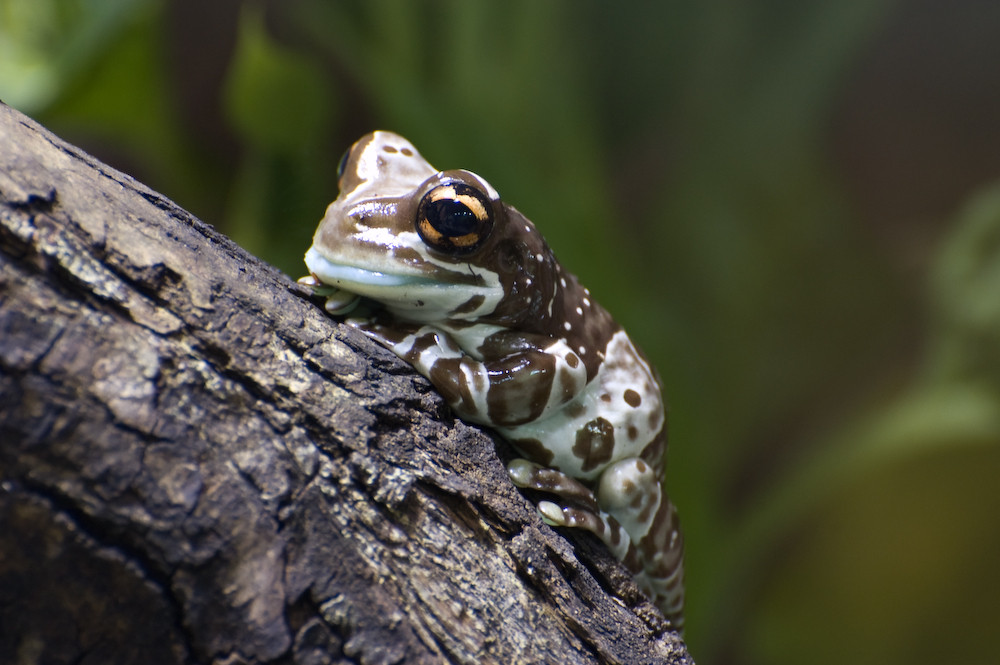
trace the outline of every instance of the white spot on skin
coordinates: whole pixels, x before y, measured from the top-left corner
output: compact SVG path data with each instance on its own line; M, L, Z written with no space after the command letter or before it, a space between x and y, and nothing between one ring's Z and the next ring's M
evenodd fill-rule
M530 233L531 231L531 229L529 225L525 225L524 228L525 231Z
M529 277L525 279L525 285L527 286L531 286L533 282L531 278Z
M578 315L582 315L583 313L583 309L579 306L575 308Z
M359 243L366 243L388 250L394 254L395 250L401 248L409 248L412 243L405 235L395 233L390 229L382 227L377 227L373 228L359 223L357 226L358 231L352 235L353 240Z
M572 328L572 326L570 322L567 321L563 324L566 331L570 331Z
M539 253L535 255L536 260L539 262L543 262L544 261L544 257L543 254Z
M586 348L583 346L578 347L578 349L579 355L585 355L586 351Z
M591 301L588 299L590 298L584 298L583 301L584 306L589 307L587 308L591 307Z
M566 279L563 277L560 278L560 283L563 288L565 288L567 285Z

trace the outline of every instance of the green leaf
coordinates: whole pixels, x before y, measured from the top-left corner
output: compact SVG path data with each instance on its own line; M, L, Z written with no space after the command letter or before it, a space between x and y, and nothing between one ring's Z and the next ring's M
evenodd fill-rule
M96 59L104 54L108 44L129 20L133 19L141 10L152 5L151 0L0 0L0 99L26 113L34 114L47 107Z
M225 95L226 112L235 129L252 145L261 150L284 153L300 150L321 141L335 122L332 117L333 105L327 82L319 66L306 57L281 46L268 36L260 8L253 4L247 4L242 13L237 47L226 84Z

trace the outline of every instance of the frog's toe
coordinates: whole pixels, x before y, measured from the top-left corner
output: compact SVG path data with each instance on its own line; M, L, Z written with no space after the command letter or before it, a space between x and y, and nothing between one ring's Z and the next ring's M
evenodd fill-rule
M358 295L345 291L337 289L333 293L329 294L325 302L324 307L329 314L340 315L345 315L356 309L361 299Z
M551 526L581 529L592 533L605 543L616 557L626 562L631 568L635 568L635 554L629 535L613 517L602 512L567 506L561 506L549 501L540 501L537 507L545 523Z
M590 510L599 511L598 502L592 490L584 485L578 480L558 470L542 466L527 459L517 458L509 462L507 468L509 476L515 486L553 494L566 501L580 505Z
M507 470L510 478L514 485L521 488L530 487L541 466L526 459L522 458L517 458L512 460L508 463Z
M563 508L552 502L548 501L540 501L537 506L538 510L542 517L544 522L550 526L568 526Z
M300 278L297 281L298 284L308 288L312 293L313 296L321 297L330 295L341 291L336 287L325 283L321 281L314 275L311 274Z

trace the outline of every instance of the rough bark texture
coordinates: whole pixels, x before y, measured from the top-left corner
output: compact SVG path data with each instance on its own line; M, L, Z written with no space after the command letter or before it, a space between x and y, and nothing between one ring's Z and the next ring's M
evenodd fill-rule
M384 349L332 320L290 280L153 191L66 144L21 114L0 104L0 662L7 663L618 663L691 663L682 644L603 548L587 537L555 533L505 477L506 444L454 419L430 385Z

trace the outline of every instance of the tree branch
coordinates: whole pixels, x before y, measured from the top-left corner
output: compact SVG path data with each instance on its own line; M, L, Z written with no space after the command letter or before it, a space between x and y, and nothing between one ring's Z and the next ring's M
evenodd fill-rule
M589 537L550 530L507 479L501 457L511 456L506 444L456 420L430 386L394 356L351 329L336 324L293 282L153 191L58 139L25 116L0 105L0 662L231 663L439 663L691 663L686 651L617 562Z

